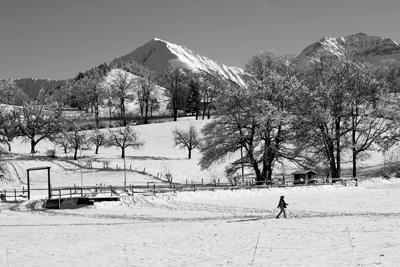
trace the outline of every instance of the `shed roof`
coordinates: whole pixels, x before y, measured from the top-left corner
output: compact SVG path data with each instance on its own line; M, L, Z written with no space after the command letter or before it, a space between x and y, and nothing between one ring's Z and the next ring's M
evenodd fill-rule
M290 174L293 174L291 175L300 174L317 174L317 172L310 170L299 170L297 171L296 171Z

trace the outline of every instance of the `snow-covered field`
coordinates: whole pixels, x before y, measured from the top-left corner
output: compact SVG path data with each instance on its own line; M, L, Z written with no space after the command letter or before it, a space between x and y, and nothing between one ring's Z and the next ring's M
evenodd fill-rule
M126 197L119 202L104 202L76 209L47 210L43 208L44 198L37 192L32 200L20 203L10 203L0 202L0 266L83 266L87 267L98 266L400 266L400 179L375 179L361 181L359 187L330 186L282 188L246 190L227 190L184 192ZM177 181L208 179L213 175L222 175L223 165L216 168L215 173L200 170L197 164L198 152L194 152L194 160L186 160L186 152L172 147L171 131L176 127L185 127L191 123L201 126L204 122L183 122L141 126L137 128L146 144L141 151L128 151L127 164L156 176L168 163ZM59 160L51 161L38 155L22 159L21 155L30 149L16 142L12 148L16 154L13 161L24 181L23 170L30 167L51 166L52 176L52 186L80 184L82 177L84 185L101 183L112 184L123 184L123 171L102 171L100 161L105 158L111 159L112 164L121 164L118 149L101 148L95 168L82 170L82 176L78 165L72 161L63 162L61 151ZM278 211L276 207L282 194L289 205L287 211L288 219L274 219ZM129 183L145 183L152 176L130 171L127 178ZM39 172L30 178L36 187L46 187L47 174ZM38 150L44 151L53 147L50 143L39 143ZM0 188L13 188L21 183L1 184ZM85 151L84 155L92 155L94 151Z

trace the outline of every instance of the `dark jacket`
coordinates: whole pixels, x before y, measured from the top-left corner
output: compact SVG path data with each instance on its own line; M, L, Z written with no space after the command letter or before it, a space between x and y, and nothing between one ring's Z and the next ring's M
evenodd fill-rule
M277 207L278 208L282 208L280 209L286 208L288 204L285 202L283 198L281 198Z

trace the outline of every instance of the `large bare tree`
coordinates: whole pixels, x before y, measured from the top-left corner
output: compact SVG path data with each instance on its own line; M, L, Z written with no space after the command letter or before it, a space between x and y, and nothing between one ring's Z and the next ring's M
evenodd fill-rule
M126 107L126 102L129 98L129 100L133 100L134 89L137 82L135 78L131 73L119 69L115 69L113 73L111 80L108 86L109 86L111 97L118 100L117 106L120 113L120 118L121 116L123 126L127 126Z

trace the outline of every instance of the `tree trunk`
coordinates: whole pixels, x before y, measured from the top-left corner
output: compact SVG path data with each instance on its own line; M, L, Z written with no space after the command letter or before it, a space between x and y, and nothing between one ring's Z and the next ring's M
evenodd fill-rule
M75 147L74 156L74 160L77 160L77 153L78 149L79 148Z
M98 154L99 146L97 144L96 147L95 154L97 155Z
M356 135L355 122L356 118L354 113L354 109L352 107L351 111L352 123L352 164L353 168L352 173L354 179L356 176L357 169L356 168L356 146L355 148L356 142Z
M32 137L31 142L31 152L32 154L35 153L35 147L36 143L34 139Z
M11 152L11 143L9 142L7 142L8 147L8 151Z
M121 158L125 158L125 148L123 147L121 148L122 152Z
M192 149L188 149L188 159L191 159L191 153Z
M337 165L336 169L337 173L337 178L340 178L341 172L341 149L340 144L341 146L340 139L340 117L336 119L335 124L336 145L336 165Z

